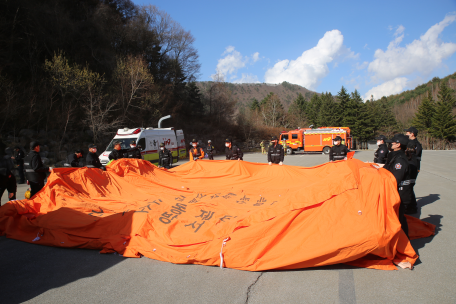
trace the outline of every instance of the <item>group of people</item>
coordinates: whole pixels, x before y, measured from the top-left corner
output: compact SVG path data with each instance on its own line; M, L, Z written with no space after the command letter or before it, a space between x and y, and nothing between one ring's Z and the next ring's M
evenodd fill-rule
M385 136L381 135L377 138L377 142L378 148L375 153L374 162L392 173L396 179L398 192L401 200L399 211L399 218L403 230L408 235L408 227L405 214L413 214L417 212L417 206L416 197L414 192L414 188L418 174L420 171L420 167L422 152L422 147L417 139L418 129L411 127L405 130L406 134L395 134L392 139L388 140Z

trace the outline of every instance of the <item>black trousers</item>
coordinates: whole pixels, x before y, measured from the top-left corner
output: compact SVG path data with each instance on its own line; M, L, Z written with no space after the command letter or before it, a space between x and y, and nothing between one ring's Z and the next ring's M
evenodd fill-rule
M0 200L3 195L5 191L6 190L7 190L6 188L2 187L0 189ZM7 197L7 200L5 201L8 201L16 199L16 193L13 194L15 195L11 198ZM1 206L1 201L0 204Z
M44 181L37 182L33 182L29 181L31 190L31 197L32 197L41 190L44 186Z
M20 184L25 183L24 165L23 164L19 164L17 169L19 174L20 180Z
M414 183L409 185L403 186L401 186L402 190L399 190L401 199L401 204L403 204L405 209L408 210L416 209L417 207L416 197L414 191Z
M405 215L405 208L402 202L401 203L399 209L399 220L401 224L402 229L408 237L408 224Z
M208 158L209 160L213 160L213 154L211 153L206 153L208 154Z

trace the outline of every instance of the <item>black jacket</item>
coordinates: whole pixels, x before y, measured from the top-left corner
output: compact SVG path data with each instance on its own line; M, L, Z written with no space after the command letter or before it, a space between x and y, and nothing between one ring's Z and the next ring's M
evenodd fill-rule
M24 163L25 153L20 149L18 149L20 150L15 153L15 161L17 165L23 165Z
M284 161L284 149L282 145L280 144L275 145L269 146L268 151L268 162L271 162L277 164Z
M15 178L10 169L9 161L3 158L0 158L0 188L5 188L7 189L9 193L16 193L16 182Z
M214 146L208 144L206 148L206 153L210 155L211 154L214 152L215 148Z
M99 159L99 158L96 153L89 152L87 155L86 160L86 166L89 168L102 168L102 165Z
M169 168L172 164L173 160L172 159L172 155L171 151L165 148L164 150L160 150L159 153L159 166L166 167L164 168Z
M127 150L124 156L127 158L131 158L142 159L141 152L138 147L134 147Z
M125 149L115 150L115 149L110 153L108 158L111 160L117 160L123 158L124 158L124 154L128 151Z
M343 160L346 156L347 158L348 148L344 145L340 144L339 146L335 145L332 147L331 147L329 155L329 160L332 161Z
M26 171L26 175L27 179L31 182L39 183L44 181L46 177L46 173L49 171L49 167L44 166L39 153L33 150L24 158L24 167Z
M77 158L75 153L71 154L70 154L67 159L68 159L68 163L69 163L71 167L80 167L79 160L79 158Z
M406 180L410 179L409 163L404 151L400 150L398 151L393 151L389 153L387 161L383 168L389 171L393 174L396 179L398 188L400 188L402 182Z
M422 146L420 142L415 138L416 139L410 140L410 141L414 143L415 147L417 163L418 172L420 170L420 166L422 154Z
M376 163L385 164L386 162L389 151L387 146L386 144L382 144L378 146L378 148L374 154L374 163Z
M232 145L231 149L227 147L226 147L225 151L226 155L226 160L235 160L239 159L242 160L243 158L243 153L241 150L241 149L234 145Z

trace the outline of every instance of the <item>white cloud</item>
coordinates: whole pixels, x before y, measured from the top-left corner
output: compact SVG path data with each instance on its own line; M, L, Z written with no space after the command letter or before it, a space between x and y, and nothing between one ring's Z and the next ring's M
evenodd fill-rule
M401 35L404 31L405 29L405 27L401 25L400 24L396 30L394 35L397 36Z
M253 63L257 62L261 58L259 56L259 52L255 52L251 57L244 56L243 57L239 51L236 51L234 46L228 46L222 54L223 58L219 59L216 69L217 73L210 76L214 79L218 77L222 77L224 79L228 78L232 80L238 77L236 74L239 69L244 68L249 61L253 61ZM246 79L252 79L247 77Z
M226 55L225 57L218 60L217 69L217 71L225 76L236 73L238 69L245 67L246 61L246 59L241 55L242 54L234 49L236 48L232 46L228 46L222 56Z
M379 99L384 96L388 96L394 94L396 94L402 92L407 85L408 79L404 77L399 77L392 80L388 81L369 90L364 96L364 100L370 99L372 94L374 98L375 99Z
M355 58L359 55L354 54L351 50L343 46L343 36L339 30L333 30L325 33L316 46L311 49L304 51L301 56L294 60L282 60L278 62L271 68L266 71L265 76L265 82L270 83L280 83L284 81L300 85L312 90L316 89L321 81L329 72L327 64L331 62L337 57L343 56L345 58Z
M253 54L252 57L253 62L257 62L260 58L259 57L259 52L257 52Z
M252 74L246 74L242 73L242 75L241 79L237 79L232 82L234 83L260 83L257 76Z
M358 61L355 65L356 69L359 70L365 69L367 66L368 68L369 62L366 61L361 64L358 63Z
M443 60L451 56L456 50L456 43L444 43L438 37L446 27L456 20L456 13L448 14L440 23L433 25L423 36L402 48L399 44L403 41L405 29L401 24L397 29L394 35L396 37L388 46L386 52L380 49L376 50L374 56L376 59L369 64L368 71L373 73L372 80L375 82L379 80L388 81L398 77L418 73L428 75L436 68L440 66Z

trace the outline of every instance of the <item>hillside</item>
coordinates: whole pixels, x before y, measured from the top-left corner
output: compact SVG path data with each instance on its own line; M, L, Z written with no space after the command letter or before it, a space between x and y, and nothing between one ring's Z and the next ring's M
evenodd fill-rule
M410 123L423 99L428 93L430 91L435 102L438 98L439 87L442 81L445 81L451 90L456 100L456 72L441 79L437 77L435 77L430 81L424 84L418 86L414 89L405 91L399 94L391 95L386 97L388 102L392 107L397 121L404 125L406 125ZM452 114L456 114L455 108Z
M275 93L280 98L286 110L294 99L295 100L300 93L308 100L310 100L311 96L316 93L307 89L304 87L286 82L279 84L255 83L246 83L242 84L230 83L225 83L234 96L240 103L245 104L254 98L260 101L264 98L271 92ZM207 91L212 82L197 82L197 86L199 87L201 92Z

